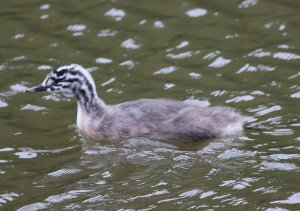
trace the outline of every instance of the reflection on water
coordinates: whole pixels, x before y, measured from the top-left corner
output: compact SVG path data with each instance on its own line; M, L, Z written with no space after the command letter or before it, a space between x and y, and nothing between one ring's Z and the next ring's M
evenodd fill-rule
M180 210L195 209L226 209L297 210L300 204L299 191L300 142L299 125L300 72L299 29L299 3L295 0L281 2L252 0L226 1L217 0L196 2L190 1L120 1L24 2L12 0L1 5L0 82L0 207L9 210L92 210L103 209L114 210L137 209L143 210L176 208ZM139 98L170 98L183 100L187 103L204 106L225 104L236 108L244 114L247 128L243 136L190 143L169 143L141 138L135 138L113 142L98 142L81 137L75 129L76 104L73 99L46 94L26 95L22 93L25 88L41 82L45 75L53 68L70 63L79 63L91 71L97 85L99 94L105 102L112 104Z

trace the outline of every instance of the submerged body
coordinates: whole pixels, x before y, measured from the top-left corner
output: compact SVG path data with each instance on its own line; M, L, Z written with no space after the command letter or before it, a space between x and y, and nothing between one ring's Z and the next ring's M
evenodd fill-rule
M77 127L86 135L97 140L113 140L134 137L145 137L150 139L187 141L191 140L195 141L204 139L229 136L240 133L243 129L243 125L242 116L232 108L226 107L204 107L193 105L180 101L161 99L144 99L122 103L115 105L107 105L98 97L93 79L89 73L84 68L79 65L71 65L61 67L49 74L42 84L27 90L29 92L40 91L61 92L75 95L77 99Z
M191 105L183 102L161 99L143 99L115 105L106 105L102 104L101 112L95 111L88 114L80 104L78 106L77 125L82 132L93 139L102 140L111 140L132 137L145 137L153 139L168 140L194 141L219 137L224 137L236 134L242 131L242 117L230 107L203 107Z

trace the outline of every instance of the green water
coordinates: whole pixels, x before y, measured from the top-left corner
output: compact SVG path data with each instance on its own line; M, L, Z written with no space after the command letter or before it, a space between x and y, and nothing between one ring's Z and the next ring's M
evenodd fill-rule
M2 210L192 210L300 210L300 115L299 111L300 83L300 2L296 0L239 0L165 1L161 0L119 1L94 0L86 1L11 1L2 1L0 9L1 32L0 37L0 205ZM173 144L143 139L131 139L118 142L98 142L84 138L76 130L76 100L58 96L52 96L46 93L30 94L21 93L25 88L41 82L49 71L62 65L76 62L90 69L96 82L98 93L106 103L111 104L142 98L169 98L183 100L193 99L204 105L226 105L239 109L246 118L246 125L256 130L246 130L242 137L202 141L195 143Z

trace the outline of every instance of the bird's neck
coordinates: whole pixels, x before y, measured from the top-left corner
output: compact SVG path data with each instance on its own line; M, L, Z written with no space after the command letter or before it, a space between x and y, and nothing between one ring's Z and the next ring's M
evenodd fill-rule
M105 105L104 101L99 98L95 88L93 86L83 85L81 86L75 90L75 94L77 101L77 124L80 128L80 126L85 119L90 118L94 118L92 117L99 119L104 115L106 105Z

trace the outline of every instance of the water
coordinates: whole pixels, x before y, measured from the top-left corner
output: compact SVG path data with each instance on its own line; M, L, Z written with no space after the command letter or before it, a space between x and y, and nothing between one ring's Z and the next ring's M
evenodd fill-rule
M35 1L21 1L11 0L1 4L0 13L1 29L0 60L0 205L2 210L126 210L130 209L145 210L191 209L230 210L297 210L300 206L300 131L299 101L300 97L299 2L295 0L277 1L248 0L158 1ZM131 139L118 142L98 142L81 137L75 128L76 106L74 99L40 93L35 95L22 93L23 89L40 82L51 69L68 63L78 63L90 69L95 79L99 94L107 103L112 104L140 98L170 98L184 100L193 100L204 105L225 105L237 108L246 116L247 126L255 129L246 130L242 137L210 140L195 143L173 144L144 139Z

